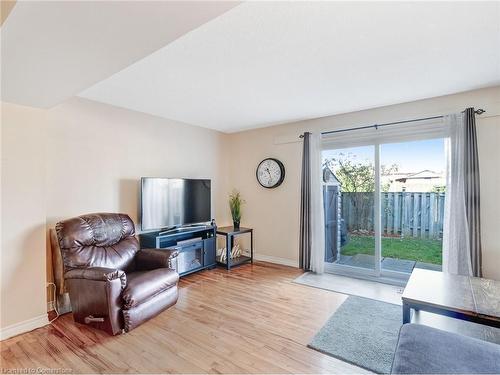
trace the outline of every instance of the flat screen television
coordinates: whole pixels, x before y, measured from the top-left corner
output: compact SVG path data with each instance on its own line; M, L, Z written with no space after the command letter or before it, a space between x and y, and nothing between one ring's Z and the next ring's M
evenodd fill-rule
M157 230L191 224L203 223L211 220L211 181L207 179L154 178L150 177L142 177L141 182L141 229L145 231L148 230Z

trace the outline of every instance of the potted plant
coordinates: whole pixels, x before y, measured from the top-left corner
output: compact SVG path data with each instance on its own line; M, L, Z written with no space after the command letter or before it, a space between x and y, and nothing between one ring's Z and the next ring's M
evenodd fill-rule
M234 230L235 229L239 229L240 225L241 217L241 207L244 202L244 201L241 197L240 192L236 190L232 190L234 191L229 195L229 205L233 221Z

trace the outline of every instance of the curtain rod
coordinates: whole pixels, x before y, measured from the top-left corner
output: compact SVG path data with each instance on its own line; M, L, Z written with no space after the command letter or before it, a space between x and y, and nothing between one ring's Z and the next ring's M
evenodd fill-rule
M328 131L322 132L321 135L324 135L344 132L348 131L365 129L372 128L378 129L380 127L388 126L407 123L422 121L435 119L439 119L444 117L444 115L437 116L427 117L400 121L369 125L344 129ZM480 115L486 112L485 110L481 109L474 110L475 114ZM299 138L303 138L305 136L300 134Z

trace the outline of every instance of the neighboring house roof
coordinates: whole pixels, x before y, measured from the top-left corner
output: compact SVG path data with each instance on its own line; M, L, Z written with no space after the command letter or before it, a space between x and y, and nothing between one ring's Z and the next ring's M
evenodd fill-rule
M323 181L326 183L335 184L340 185L340 182L331 169L326 165L323 168Z
M404 183L408 180L420 180L425 179L423 180L438 179L443 177L442 171L441 173L439 173L429 170L424 170L419 172L414 173L410 173L402 176L395 179L395 181Z

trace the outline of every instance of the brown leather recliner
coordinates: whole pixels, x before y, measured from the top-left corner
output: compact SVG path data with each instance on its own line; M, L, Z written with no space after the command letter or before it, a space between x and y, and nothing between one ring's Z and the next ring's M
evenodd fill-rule
M98 213L84 215L56 223L57 238L62 256L64 268L64 278L69 294L74 318L77 322L90 325L114 335L124 330L129 331L173 305L177 302L178 294L177 284L179 277L172 263L178 252L174 250L162 249L141 249L135 235L134 223L127 214Z

